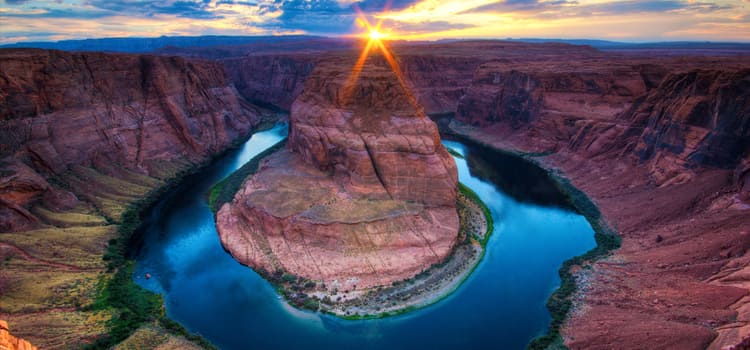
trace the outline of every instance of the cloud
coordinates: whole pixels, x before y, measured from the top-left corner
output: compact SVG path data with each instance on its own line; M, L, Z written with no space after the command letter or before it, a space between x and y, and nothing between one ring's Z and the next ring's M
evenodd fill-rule
M300 33L327 35L345 35L362 30L354 25L359 10L371 21L383 20L386 31L394 33L393 37L414 39L526 37L591 38L626 40L704 39L749 41L750 29L745 25L750 17L750 0L671 0L653 1L631 0L172 0L155 1L134 0L0 0L0 43L31 39L44 40L97 37L224 34L237 35Z
M561 15L574 16L609 15L618 15L636 13L653 13L684 10L696 10L706 12L729 9L733 6L719 4L711 2L703 2L672 0L652 1L636 0L593 2L558 0L543 1L537 0L505 0L473 8L463 12L464 13L499 12L536 12L555 11Z

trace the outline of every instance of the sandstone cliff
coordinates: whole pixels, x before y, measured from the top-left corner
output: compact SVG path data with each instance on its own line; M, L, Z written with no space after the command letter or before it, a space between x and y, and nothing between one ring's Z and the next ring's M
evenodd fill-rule
M227 59L222 61L228 73L229 77L243 97L250 101L260 102L278 107L285 110L289 110L293 102L302 91L307 77L312 71L318 59L315 55L299 55L269 54Z
M280 270L324 283L328 290L370 288L409 278L447 257L455 244L458 231L458 219L455 207L457 179L455 163L442 145L436 126L408 96L388 67L368 60L355 86L348 85L354 58L319 64L308 79L304 90L292 107L288 149L267 158L261 165L257 174L247 180L232 202L224 205L217 215L217 225L222 242L236 259L256 269L272 272Z
M48 177L61 176L74 166L97 167L105 173L117 177L117 168L122 167L153 177L166 177L177 168L201 161L225 149L258 122L257 113L252 106L243 101L227 80L220 65L204 62L191 62L183 58L89 53L79 54L55 51L27 50L5 50L0 55L0 120L1 159L3 163L0 190L3 194L2 209L2 230L16 230L31 224L34 218L22 209L52 188L44 179ZM60 191L45 198L59 197ZM67 198L74 200L69 194L63 194Z

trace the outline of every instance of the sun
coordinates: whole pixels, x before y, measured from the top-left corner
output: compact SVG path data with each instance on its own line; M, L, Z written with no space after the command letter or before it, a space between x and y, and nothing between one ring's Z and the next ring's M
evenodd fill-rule
M369 36L370 40L378 41L383 39L387 37L387 34L383 33L376 29L372 29L371 31L370 29Z

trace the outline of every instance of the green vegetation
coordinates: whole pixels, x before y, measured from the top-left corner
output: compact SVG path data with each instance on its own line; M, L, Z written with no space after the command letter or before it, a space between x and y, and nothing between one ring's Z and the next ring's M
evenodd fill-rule
M261 153L245 164L226 178L217 183L210 188L208 201L209 206L214 213L218 212L222 205L231 201L244 182L247 177L253 174L257 171L261 160L282 148L286 145L286 138Z
M574 257L564 262L558 272L561 280L560 286L548 299L546 305L551 314L552 320L547 334L536 338L527 346L532 350L556 348L566 349L559 331L572 307L572 297L577 288L575 277L570 271L573 266L585 266L607 255L612 251L620 247L621 240L616 231L609 227L602 217L600 211L586 194L571 184L569 180L558 174L550 173L550 177L554 180L556 185L566 196L570 202L580 213L586 217L595 232L594 236L597 246L580 256Z
M104 275L100 281L100 288L95 303L89 308L94 311L107 310L113 315L111 320L107 322L108 335L98 339L86 348L93 349L108 349L128 338L142 326L152 322L158 322L167 330L176 332L191 340L201 338L189 334L180 326L167 318L162 307L163 303L161 296L146 290L135 284L132 278L134 263L127 255L131 245L131 241L142 223L140 213L148 210L165 194L177 187L183 178L206 166L209 162L179 171L162 186L150 192L144 197L129 204L120 217L117 238L111 239L103 258L107 263L107 270L115 275ZM202 346L212 348L206 340L195 340Z
M464 156L456 150L450 147L446 147L447 151L452 155L458 158L463 159L464 159Z
M595 232L596 247L580 256L574 257L564 262L559 271L561 282L560 286L549 298L546 304L552 318L548 333L531 341L527 348L532 350L545 349L566 349L560 334L560 328L563 324L572 306L571 299L577 288L575 278L570 271L573 266L584 266L608 255L611 251L620 247L621 239L615 230L608 226L594 202L582 191L577 188L566 178L557 172L546 168L535 158L546 156L554 152L528 153L499 149L491 145L454 132L448 128L441 128L441 134L447 134L454 138L466 143L481 147L487 150L520 157L544 170L555 185L566 197L567 201L580 213L586 217Z
M106 349L126 339L143 324L156 318L164 317L161 297L137 286L132 280L131 276L133 271L134 263L129 261L119 268L110 279L101 281L104 283L95 302L91 307L92 311L107 310L113 310L112 317L107 323L108 335L100 338L87 347L93 349Z
M459 182L458 187L459 191L471 200L475 202L482 210L484 214L487 224L486 232L485 233L480 241L483 248L485 247L488 241L491 234L494 230L494 223L492 215L490 210L487 206L476 193L467 186Z

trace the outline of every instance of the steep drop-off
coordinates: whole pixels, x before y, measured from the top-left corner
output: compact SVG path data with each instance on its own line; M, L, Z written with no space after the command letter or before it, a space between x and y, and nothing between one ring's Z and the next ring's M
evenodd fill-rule
M405 94L394 73L380 60L370 59L356 81L349 79L354 57L319 64L308 79L304 91L292 105L288 148L265 159L256 174L247 180L232 202L225 204L217 214L217 226L223 244L237 260L258 270L270 273L281 271L321 283L317 287L329 292L361 290L386 285L409 278L446 258L457 241L458 219L456 209L457 171L452 158L441 144L437 128L416 103Z
M745 343L748 337L746 253L750 245L748 234L747 171L750 124L750 71L741 58L680 58L673 61L615 56L605 64L547 63L545 67L510 68L506 65L488 64L479 69L468 92L461 100L452 130L496 147L549 155L534 158L538 162L557 170L596 202L608 223L622 235L622 247L606 259L592 264L593 269L575 269L579 290L572 299L573 311L563 330L565 342L572 348L642 348L713 349Z
M258 109L242 99L228 80L221 65L172 57L11 49L0 51L0 221L0 258L4 263L0 273L0 317L11 321L16 334L43 348L73 347L87 343L106 332L106 322L112 316L111 309L97 310L91 307L99 290L109 278L102 256L109 245L116 243L116 233L123 213L128 207L182 172L203 162L245 137L260 120Z

